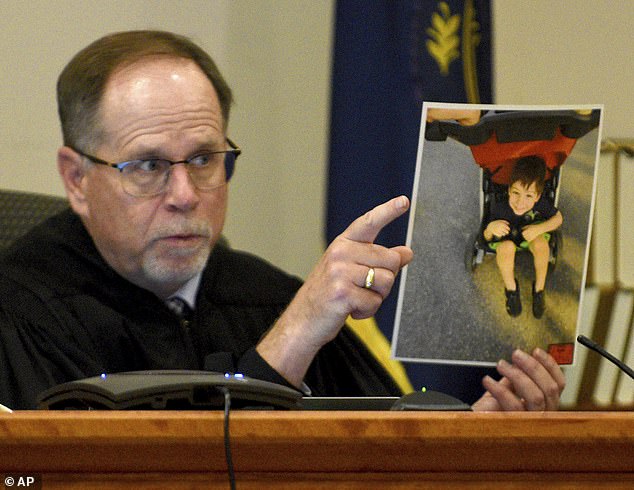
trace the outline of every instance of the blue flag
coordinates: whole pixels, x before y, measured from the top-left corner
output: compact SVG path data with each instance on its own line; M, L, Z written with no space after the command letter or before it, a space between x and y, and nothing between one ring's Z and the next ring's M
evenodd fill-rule
M333 68L329 177L327 203L327 241L331 241L359 216L373 207L398 195L405 194L411 198L423 101L471 103L491 103L491 23L490 0L451 0L443 1L421 0L337 0ZM483 391L479 382L483 369L409 364L407 369L414 387L425 386L447 392L469 402ZM398 294L397 285L376 315L378 325L387 338L391 338ZM391 247L406 242L407 219L406 215L385 228L376 242ZM465 379L464 386L458 386L456 379Z

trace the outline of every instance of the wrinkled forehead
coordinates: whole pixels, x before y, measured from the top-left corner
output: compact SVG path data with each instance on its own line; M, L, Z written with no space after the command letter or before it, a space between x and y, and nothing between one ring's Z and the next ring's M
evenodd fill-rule
M192 61L179 58L153 57L121 67L109 78L100 107L100 117L105 134L108 139L134 138L140 134L158 133L167 130L177 131L181 128L198 127L208 127L210 131L224 133L224 123L218 97L212 84L199 67ZM120 145L126 141L119 141Z
M141 59L129 64L125 64L116 69L109 78L105 88L102 105L106 106L120 101L123 108L127 107L130 103L175 102L174 97L186 102L201 95L206 97L209 102L219 106L217 94L211 82L195 62L188 59L164 56L154 56Z

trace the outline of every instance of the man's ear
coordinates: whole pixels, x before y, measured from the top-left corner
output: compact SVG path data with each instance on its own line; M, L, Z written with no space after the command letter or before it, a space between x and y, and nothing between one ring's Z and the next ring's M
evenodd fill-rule
M57 155L57 162L58 170L65 188L68 200L73 210L80 216L86 216L88 211L85 191L86 187L86 166L83 161L83 157L70 148L65 146L59 149Z

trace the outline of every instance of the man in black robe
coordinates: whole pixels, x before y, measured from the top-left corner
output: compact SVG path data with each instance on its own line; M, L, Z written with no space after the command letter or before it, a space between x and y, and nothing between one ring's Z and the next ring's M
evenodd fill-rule
M390 291L399 270L413 258L409 247L385 248L372 243L383 227L407 211L410 202L403 195L379 206L358 219L332 243L303 284L257 258L230 250L219 242L225 215L229 180L239 149L226 135L232 93L209 56L188 39L165 32L139 31L108 35L78 53L60 75L56 92L65 145L58 151L58 167L72 209L50 219L19 241L0 260L0 403L15 408L34 408L38 392L59 383L109 372L155 369L202 369L232 371L324 395L397 395L399 388L345 325L346 318L370 318ZM555 409L564 385L563 375L552 358L539 349L530 355L516 350L511 363L499 362L500 381L484 378L485 395L473 407L477 409Z

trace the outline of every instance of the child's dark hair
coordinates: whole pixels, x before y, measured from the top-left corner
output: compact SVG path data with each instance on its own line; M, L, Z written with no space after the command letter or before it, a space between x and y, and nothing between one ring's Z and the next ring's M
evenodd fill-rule
M543 159L537 156L528 156L517 159L510 176L510 181L509 185L519 181L526 189L533 183L535 183L536 192L541 193L544 188L544 184L546 176L546 165Z

